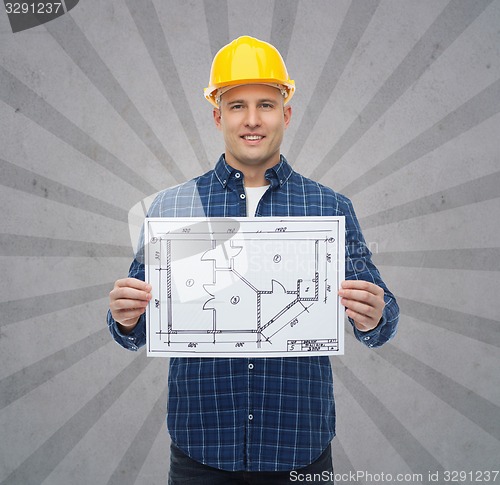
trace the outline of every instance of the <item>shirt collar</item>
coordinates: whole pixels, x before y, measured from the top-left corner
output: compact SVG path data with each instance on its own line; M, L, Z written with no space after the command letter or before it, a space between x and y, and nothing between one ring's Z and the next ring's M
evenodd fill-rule
M265 178L270 181L271 187L272 188L282 187L288 180L294 171L283 155L280 155L280 162L266 171ZM214 169L214 172L221 185L225 188L234 172L238 172L234 168L228 165L223 154L220 157Z
M266 171L265 178L270 181L272 188L282 187L288 180L292 174L293 170L283 155L280 155L280 162L276 165Z
M225 160L224 154L222 154L219 159L214 169L214 172L221 185L226 188L228 182L232 174L236 170L229 166Z

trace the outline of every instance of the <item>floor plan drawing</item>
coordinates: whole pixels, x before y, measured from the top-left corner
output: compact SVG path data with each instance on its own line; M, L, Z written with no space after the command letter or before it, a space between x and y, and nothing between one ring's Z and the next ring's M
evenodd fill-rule
M344 309L340 304L337 292L344 277L345 254L344 237L344 217L259 218L147 218L144 227L146 279L152 286L153 297L145 313L148 356L203 356L222 357L326 355L342 355L344 346Z

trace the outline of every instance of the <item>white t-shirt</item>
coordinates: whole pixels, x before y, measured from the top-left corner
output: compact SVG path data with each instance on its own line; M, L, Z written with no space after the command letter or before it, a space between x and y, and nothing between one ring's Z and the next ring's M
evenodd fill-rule
M259 202L263 195L268 189L269 185L258 187L245 187L246 196L246 200L247 216L250 217L254 217Z

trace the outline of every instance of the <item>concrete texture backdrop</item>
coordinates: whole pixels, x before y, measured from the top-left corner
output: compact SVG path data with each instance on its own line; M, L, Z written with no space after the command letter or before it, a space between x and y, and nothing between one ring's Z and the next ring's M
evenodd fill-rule
M145 197L165 187L180 183L212 167L224 145L213 125L210 107L202 96L213 55L223 44L244 33L273 42L281 51L298 89L293 101L294 116L282 150L297 170L352 198L374 258L390 288L398 296L402 311L398 338L375 352L357 343L348 328L345 356L333 359L338 415L338 436L333 443L336 472L421 473L424 479L405 483L429 483L428 472L499 470L500 461L500 323L499 319L500 261L500 0L303 0L112 1L82 0L70 13L39 27L12 35L6 14L0 11L0 191L1 221L0 248L0 484L166 484L169 439L164 425L167 361L125 351L112 342L104 321L113 280L126 275L132 254L127 211ZM374 483L363 476L357 483Z

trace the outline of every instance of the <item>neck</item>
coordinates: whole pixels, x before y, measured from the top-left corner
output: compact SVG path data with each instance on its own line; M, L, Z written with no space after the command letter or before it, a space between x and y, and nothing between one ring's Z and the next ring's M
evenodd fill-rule
M265 171L259 170L254 170L246 168L242 171L244 175L244 183L246 187L259 187L269 185L269 181L265 177Z
M233 168L242 172L244 176L245 187L259 187L269 185L269 181L265 178L265 174L268 169L274 167L280 161L280 157L278 154L277 160L270 161L264 165L257 165L253 166L248 164L241 163L226 154L226 162Z

